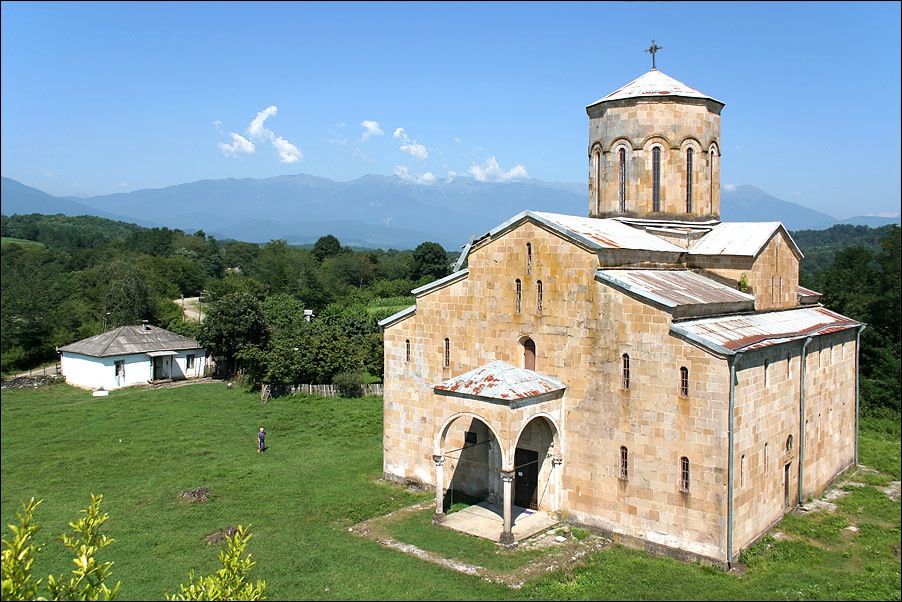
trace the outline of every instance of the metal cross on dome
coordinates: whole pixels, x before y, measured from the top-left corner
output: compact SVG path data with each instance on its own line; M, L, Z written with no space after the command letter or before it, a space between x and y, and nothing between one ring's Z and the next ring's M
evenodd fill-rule
M649 52L652 57L652 61L653 65L651 69L656 70L655 59L655 55L657 51L663 49L663 47L657 46L653 38L652 45L647 49L645 49L645 52Z

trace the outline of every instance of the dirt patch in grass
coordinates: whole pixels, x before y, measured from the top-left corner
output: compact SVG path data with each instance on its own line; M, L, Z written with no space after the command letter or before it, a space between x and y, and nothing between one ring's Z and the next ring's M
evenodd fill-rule
M383 516L375 517L352 526L348 530L356 535L370 539L382 545L465 574L481 576L486 581L504 584L517 590L526 582L542 574L559 569L567 569L578 563L589 553L611 547L611 540L592 533L587 533L580 538L559 536L561 528L540 533L518 542L516 550L542 549L544 553L538 558L530 561L519 568L503 572L496 571L443 556L397 540L386 534L385 526L390 523L408 518L410 514L420 512L434 505L433 501L427 500ZM499 545L499 554L508 552Z

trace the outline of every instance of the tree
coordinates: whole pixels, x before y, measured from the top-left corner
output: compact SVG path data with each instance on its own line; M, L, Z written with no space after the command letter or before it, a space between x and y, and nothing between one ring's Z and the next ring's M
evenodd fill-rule
M341 245L338 239L334 236L330 234L319 238L314 245L313 253L317 260L317 261L321 262L330 257L337 255L341 252Z
M412 278L417 281L427 278L434 280L446 276L450 273L450 269L446 251L438 243L432 242L423 242L414 250L413 257L413 261Z
M224 371L229 374L237 373L239 367L238 358L243 348L250 346L264 349L269 338L261 304L255 297L247 293L234 293L224 296L209 305L202 325L198 334L198 341L215 357L220 358Z

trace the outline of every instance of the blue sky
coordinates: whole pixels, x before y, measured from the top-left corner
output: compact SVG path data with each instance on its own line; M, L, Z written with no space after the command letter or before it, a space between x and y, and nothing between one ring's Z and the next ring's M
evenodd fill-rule
M369 174L395 175L423 183L458 175L494 180L522 178L581 183L587 180L588 119L585 107L651 69L650 40L664 48L657 54L657 69L722 102L722 186L752 184L777 197L844 219L856 215L894 215L900 212L900 2L322 2L2 2L1 174L57 196L90 196L224 178L263 178L300 172L344 182Z

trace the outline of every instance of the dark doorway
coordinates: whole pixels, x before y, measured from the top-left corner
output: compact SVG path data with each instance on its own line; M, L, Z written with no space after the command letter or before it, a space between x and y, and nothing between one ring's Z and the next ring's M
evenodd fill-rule
M535 370L536 358L536 347L534 341L528 338L523 341L524 355L524 368L528 370Z
M515 484L514 505L532 509L538 509L537 491L539 468L539 452L520 448L515 449Z

